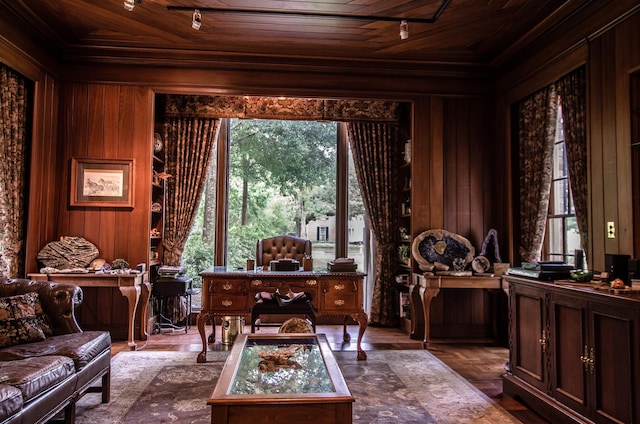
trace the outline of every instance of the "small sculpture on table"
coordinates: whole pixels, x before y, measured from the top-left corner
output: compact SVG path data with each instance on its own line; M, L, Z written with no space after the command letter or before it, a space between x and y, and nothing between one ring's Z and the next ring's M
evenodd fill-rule
M290 368L301 369L302 367L299 363L291 358L302 346L300 345L292 345L285 348L281 348L271 351L260 351L258 355L262 360L258 365L260 372L273 372L283 368Z
M412 255L419 265L419 268L427 274L462 276L471 275L471 271L466 270L469 263L473 260L475 253L475 249L467 239L457 234L441 229L432 229L419 234L414 240L412 244Z

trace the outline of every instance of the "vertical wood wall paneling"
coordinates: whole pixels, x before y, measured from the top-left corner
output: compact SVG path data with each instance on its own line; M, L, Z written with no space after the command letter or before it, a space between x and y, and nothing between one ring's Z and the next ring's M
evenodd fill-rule
M443 201L442 206L444 210L444 229L455 233L459 233L459 228L458 213L464 212L458 208L462 206L458 204L458 178L463 179L462 175L458 175L457 171L458 159L458 136L457 132L458 128L457 103L454 99L445 99L443 106L444 116L444 139L443 144L444 188Z
M29 190L27 202L27 231L25 243L25 275L38 270L37 255L42 248L55 237L56 222L55 218L60 196L57 184L51 182L56 181L57 174L56 169L58 159L56 145L59 89L52 77L46 74L35 82L33 101L33 125L31 150L29 182Z
M496 143L489 130L491 123L490 100L479 98L439 98L439 108L435 107L431 114L433 126L437 115L442 125L439 130L439 145L434 144L433 148L440 152L441 161L433 158L429 161L430 166L440 166L440 182L435 177L431 182L432 186L441 187L441 202L431 204L431 210L442 219L442 226L432 226L428 228L443 228L467 237L478 253L485 235L493 220L490 208L486 210L486 205L494 202L499 185L490 180L493 174L487 170L496 165L491 162ZM431 312L432 337L491 337L494 304L482 291L461 289L459 290L444 290L433 300Z
M590 222L592 250L590 254L591 266L595 269L601 269L604 264L604 245L606 236L605 229L604 193L603 164L603 149L602 100L603 94L607 89L601 85L603 72L602 71L603 61L595 58L602 58L604 46L601 39L596 39L590 45L589 68L589 101L590 141L589 145L590 161L590 197L591 201L589 218Z
M119 92L112 97L117 115L114 120L113 125L117 130L117 138L113 138L113 144L109 144L109 149L113 151L116 157L123 159L133 159L133 152L135 140L136 102L133 87L119 87ZM129 239L139 238L140 234L135 232L131 224L136 212L137 200L134 196L134 209L132 210L118 208L109 213L109 217L113 219L112 232L105 236L105 243L112 252L112 259L122 258L128 261L130 265L134 265L129 248ZM134 185L128 189L135 191L135 183L138 179L134 177ZM146 185L148 192L150 185L149 178Z
M152 167L154 123L154 93L145 87L132 87L135 104L134 136L132 146L132 157L134 161L134 177L133 182L134 208L137 212L132 215L131 224L133 229L141 229L140 234L134 238L129 237L129 260L132 267L140 263L144 263L148 265L150 248L149 234L151 217L150 212L152 202L150 184L152 180Z
M133 268L139 263L147 263L149 248L150 192L152 153L151 144L153 132L153 93L148 88L142 87L92 84L70 84L65 86L60 104L62 112L59 144L64 164L57 177L63 183L59 186L61 202L58 208L59 213L57 237L64 235L80 236L95 244L100 252L99 256L109 262L119 258L126 259ZM133 159L133 208L69 207L69 183L70 162L72 157L108 159ZM115 340L127 337L127 302L117 288L86 288L85 300L79 312L79 319L85 329L109 327Z
M444 155L444 103L442 98L433 96L430 100L430 114L431 116L429 130L429 155L427 161L430 164L431 170L429 174L430 188L429 197L421 200L428 202L430 221L429 227L424 229L444 228L444 202L445 192L444 175L445 170Z
M603 170L603 179L614 187L619 187L617 168L620 159L616 147L616 130L615 63L611 60L602 60L602 78L601 83L604 90L602 98L602 145L606 147L602 151ZM606 234L606 222L613 221L618 228L620 221L618 214L618 199L619 193L615 190L605 190L603 199L604 216L605 220L603 224ZM616 238L605 237L605 253L620 253L619 248L620 234L616 228ZM604 52L610 56L615 52L615 42L614 33L608 31L602 38Z
M61 188L67 195L64 204L60 206L59 235L71 235L84 237L98 247L101 257L110 262L118 258L126 259L131 266L148 261L148 232L150 207L151 155L151 143L153 131L153 94L148 88L125 86L71 84L65 92L69 95L62 104L64 108L62 136L62 145L71 147L65 154L65 185ZM69 207L69 186L68 177L71 157L113 159L134 159L133 184L134 208L99 208Z
M618 174L617 178L619 190L618 203L619 212L618 216L619 248L621 253L633 254L634 250L633 241L633 214L632 187L631 144L630 81L629 72L639 63L638 58L639 52L629 48L628 41L639 38L638 34L634 34L634 29L640 27L640 16L636 15L615 28L615 58L614 62L616 66L615 88L616 98L615 108L616 124L616 150L619 154L619 160L616 167Z

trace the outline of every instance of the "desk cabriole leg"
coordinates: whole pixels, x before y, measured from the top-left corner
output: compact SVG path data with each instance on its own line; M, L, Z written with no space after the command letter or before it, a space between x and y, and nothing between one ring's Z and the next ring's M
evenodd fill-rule
M197 327L201 338L202 346L202 351L198 355L197 359L197 363L205 363L207 359L206 358L206 354L208 346L207 345L206 332L205 328L207 319L210 313L204 312L199 312L197 319Z
M360 310L353 318L359 323L359 329L357 341L357 360L366 360L367 358L366 352L361 348L361 342L368 323L368 317L364 310Z

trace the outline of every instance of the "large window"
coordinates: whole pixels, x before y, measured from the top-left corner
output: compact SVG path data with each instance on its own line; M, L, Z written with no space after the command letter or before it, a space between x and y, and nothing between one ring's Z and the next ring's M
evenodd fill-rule
M228 157L228 165L220 169L229 169L225 184L214 178L208 179L196 222L193 228L183 256L189 274L195 277L213 264L213 240L203 234L213 234L216 222L221 223L220 214L226 213L227 233L226 265L235 268L245 266L247 258L254 258L257 239L286 234L312 240L312 253L315 268L326 268L327 262L338 256L354 257L360 270L365 268L365 235L369 233L365 226L364 209L352 161L348 158L339 158L343 151L350 156L350 149L339 149L340 142L348 144L337 122L293 121L246 119L229 119L223 127L218 144L218 153L221 158ZM209 206L221 190L225 191L227 207L225 211L217 211ZM345 185L339 189L347 192L348 202L339 210L337 198L338 184ZM339 247L339 230L346 234L347 246ZM337 165L343 160L348 161L344 171ZM219 180L225 173L217 172Z
M568 173L567 159L561 106L559 106L556 122L556 131L553 155L552 181L547 221L546 238L544 247L545 259L553 261L560 261L570 264L574 264L575 258L575 250L581 248L580 240Z

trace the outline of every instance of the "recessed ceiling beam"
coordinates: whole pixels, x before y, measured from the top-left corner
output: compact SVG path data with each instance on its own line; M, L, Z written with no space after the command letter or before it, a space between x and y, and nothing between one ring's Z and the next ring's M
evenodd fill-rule
M231 14L262 15L296 16L300 17L342 19L353 20L376 21L398 22L402 20L412 23L426 23L428 24L435 23L448 5L450 0L442 0L441 4L432 16L427 18L416 18L400 16L387 16L367 15L347 14L326 12L322 12L285 10L263 9L231 8L210 7L192 6L194 7L180 6L166 6L169 11L187 11L191 12L197 8L203 14L208 13Z

